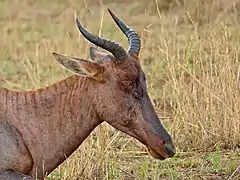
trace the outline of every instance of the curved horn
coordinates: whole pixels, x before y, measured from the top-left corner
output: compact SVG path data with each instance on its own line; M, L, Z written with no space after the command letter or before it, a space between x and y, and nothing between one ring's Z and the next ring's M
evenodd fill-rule
M127 37L129 42L129 46L128 53L138 55L141 47L141 41L137 33L130 28L122 21L109 9L108 10L110 14L114 20L115 22L121 30L126 36Z
M94 35L90 33L84 28L83 27L80 23L78 19L79 18L76 18L76 22L79 30L86 39L87 39L94 44L110 52L115 56L117 60L121 61L126 59L127 58L127 54L123 47L116 43L111 41L106 40L100 37Z

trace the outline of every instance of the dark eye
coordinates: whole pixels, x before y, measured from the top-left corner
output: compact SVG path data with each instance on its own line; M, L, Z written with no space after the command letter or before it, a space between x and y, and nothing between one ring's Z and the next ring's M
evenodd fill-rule
M121 82L123 86L131 86L132 84L132 82L130 81L126 81L128 80L124 81Z

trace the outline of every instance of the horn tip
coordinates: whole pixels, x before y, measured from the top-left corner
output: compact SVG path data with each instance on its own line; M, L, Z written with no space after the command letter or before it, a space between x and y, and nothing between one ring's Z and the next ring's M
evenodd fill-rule
M75 20L76 18L76 22L78 26L81 25L78 18L76 16Z
M80 22L78 18L76 16L76 22L78 29L82 32L84 29Z
M78 26L81 25L77 16L77 11L75 11L75 19Z
M115 17L115 13L114 15L113 11L111 11L108 7L108 11L112 17Z

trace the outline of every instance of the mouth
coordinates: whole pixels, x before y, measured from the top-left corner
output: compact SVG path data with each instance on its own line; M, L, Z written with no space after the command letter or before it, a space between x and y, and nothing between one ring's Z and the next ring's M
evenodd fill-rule
M150 138L143 138L148 140L143 141L141 138L138 137L141 137L134 134L136 139L137 139L147 147L149 153L152 157L157 159L160 160L165 160L167 158L174 156L175 152L175 149L170 145L168 143L164 144L162 139L160 138L153 137L153 139L150 135Z
M148 147L148 150L151 156L157 159L162 160L164 160L169 157L168 156L167 154L162 155L158 153L152 149Z
M128 131L127 135L128 134L133 137L140 141L143 144L147 147L149 153L152 157L157 159L160 160L164 160L167 158L169 158L175 155L175 149L171 142L164 143L162 139L158 137L152 136L148 136L148 134L143 131L139 131L144 133L141 134L140 135L138 130L136 133L133 131ZM125 132L124 130L123 132Z

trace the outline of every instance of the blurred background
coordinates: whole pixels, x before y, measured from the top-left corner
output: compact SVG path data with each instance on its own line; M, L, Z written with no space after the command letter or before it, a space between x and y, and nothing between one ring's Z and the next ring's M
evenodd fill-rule
M58 168L45 179L51 180L80 179L138 179L143 180L174 179L240 179L240 126L240 92L237 75L240 64L240 0L141 0L137 1L125 0L51 0L0 0L0 85L12 89L22 90L35 89L49 85L71 75L69 71L62 69L55 61L51 53L53 51L63 54L89 59L89 47L93 45L83 38L78 31L75 22L75 11L83 24L89 31L120 43L126 48L128 47L127 40L110 17L107 11L108 7L141 36L142 48L140 55L140 60L147 77L149 93L157 111L167 129L173 137L177 147L177 154L173 158L162 161L154 160L148 153L145 147L134 139L114 129L105 123L99 126L84 142L77 151Z

